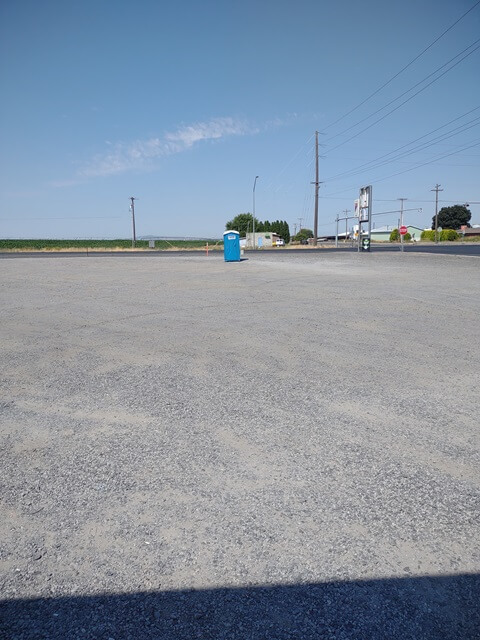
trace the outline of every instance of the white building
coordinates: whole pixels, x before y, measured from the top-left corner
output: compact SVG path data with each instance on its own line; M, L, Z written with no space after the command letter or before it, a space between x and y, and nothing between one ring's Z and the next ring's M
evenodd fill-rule
M255 245L257 248L270 247L276 246L277 240L280 240L281 238L279 234L269 231L265 232L246 233L246 248L253 248L253 236L255 235Z

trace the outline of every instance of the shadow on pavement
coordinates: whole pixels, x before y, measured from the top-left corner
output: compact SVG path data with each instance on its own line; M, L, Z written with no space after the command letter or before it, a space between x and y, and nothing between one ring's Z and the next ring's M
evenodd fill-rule
M160 640L227 639L265 640L338 638L345 639L457 639L467 640L480 637L480 574L467 574L441 577L396 578L361 581L275 586L156 592L140 592L130 594L7 600L0 601L0 637L11 640L28 639L74 639L116 640L154 638Z

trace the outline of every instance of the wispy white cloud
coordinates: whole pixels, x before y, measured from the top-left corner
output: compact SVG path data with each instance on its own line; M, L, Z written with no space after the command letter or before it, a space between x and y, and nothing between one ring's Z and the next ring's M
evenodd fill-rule
M73 178L74 179L57 180L49 182L49 186L57 188L61 188L75 186L84 182L85 182L85 179Z
M201 141L216 140L233 136L251 135L259 132L259 129L250 125L245 121L228 117L224 117L180 127L175 131L166 133L161 137L156 137L144 140L137 140L131 143L121 143L109 144L108 152L96 156L84 167L79 172L79 178L87 178L114 175L130 170L146 169L151 168L153 161L158 158L180 153L189 149Z
M287 126L292 124L298 120L299 116L297 113L293 112L294 113L290 113L283 117L276 117L269 120L265 122L264 129L266 130L275 129L281 127Z

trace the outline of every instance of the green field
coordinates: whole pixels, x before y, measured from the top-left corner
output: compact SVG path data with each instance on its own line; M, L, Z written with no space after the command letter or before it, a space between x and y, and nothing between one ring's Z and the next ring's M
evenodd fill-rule
M77 250L123 250L132 248L132 243L131 239L98 240L86 239L78 239L72 240L64 239L60 240L56 239L0 239L0 251L44 251ZM207 241L209 245L209 249L223 247L223 242L213 239L211 240L155 240L155 250L182 249L204 249ZM149 250L149 242L146 240L140 240L136 242L136 249L144 249Z

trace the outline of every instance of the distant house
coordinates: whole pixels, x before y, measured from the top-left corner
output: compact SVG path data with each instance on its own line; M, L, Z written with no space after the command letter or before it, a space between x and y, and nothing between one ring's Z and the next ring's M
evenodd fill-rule
M390 235L393 230L398 227L388 225L380 227L371 229L371 240L379 242L388 242L390 239ZM423 229L412 225L406 225L409 233L413 241L420 241L420 237Z
M467 227L464 231L461 231L462 234L463 232L465 237L479 237L480 235L480 226L475 226L471 227Z
M249 233L246 234L246 248L253 248L253 236L255 235L255 245L257 248L268 247L276 246L277 241L281 238L279 234L272 232L256 232L255 234Z

